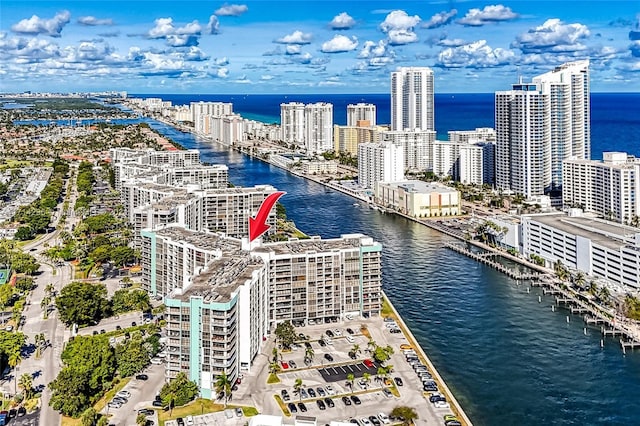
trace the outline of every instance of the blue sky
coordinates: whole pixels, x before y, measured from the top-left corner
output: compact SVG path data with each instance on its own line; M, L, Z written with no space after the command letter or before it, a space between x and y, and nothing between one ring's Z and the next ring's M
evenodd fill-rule
M32 0L0 0L0 92L124 90L133 93L389 93L389 73L400 66L429 66L435 70L437 93L491 92L509 88L520 73L526 79L567 61L591 58L592 92L640 91L640 1L515 1L493 2L459 1L266 1L233 2L161 0L126 1Z

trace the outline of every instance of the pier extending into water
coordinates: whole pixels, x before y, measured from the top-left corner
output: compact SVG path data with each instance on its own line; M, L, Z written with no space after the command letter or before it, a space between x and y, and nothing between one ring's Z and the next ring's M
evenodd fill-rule
M504 265L492 259L492 257L499 256L501 254L492 252L478 253L474 252L459 244L449 242L445 243L445 247L467 256L481 263L488 265L514 279L519 281L530 280L536 280L543 276L543 274L536 272L522 273L514 269L511 269Z

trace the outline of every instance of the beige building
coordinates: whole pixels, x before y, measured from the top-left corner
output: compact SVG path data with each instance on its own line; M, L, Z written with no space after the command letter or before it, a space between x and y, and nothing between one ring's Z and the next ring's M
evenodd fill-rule
M396 182L377 182L375 186L375 202L385 207L394 209L402 213L416 218L446 216L453 216L461 214L461 196L460 192L452 188L437 183L433 183L416 180L407 180Z
M380 142L381 132L384 128L378 127L346 126L334 125L333 138L335 152L344 152L349 153L353 156L358 156L358 145L362 143Z

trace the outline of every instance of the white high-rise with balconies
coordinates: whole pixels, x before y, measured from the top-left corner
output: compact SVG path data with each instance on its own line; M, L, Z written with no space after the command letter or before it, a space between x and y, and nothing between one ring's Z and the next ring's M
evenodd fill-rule
M533 78L533 83L539 84L541 92L549 95L550 108L551 142L551 183L552 189L560 189L562 185L562 164L565 159L572 158L590 160L590 115L589 60L583 60L563 64L549 72Z
M548 193L562 188L562 162L567 158L590 159L590 142L589 61L585 60L563 64L549 72L533 78L532 83L519 83L514 85L511 91L495 92L496 148L496 184L499 189L512 191L529 197Z
M433 70L427 67L399 67L396 71L391 73L391 131L408 130L435 130L434 119L434 75Z
M305 107L303 103L295 102L281 104L281 138L283 142L294 144L300 146L304 146L305 130Z
M396 182L404 179L404 151L402 147L389 142L383 143L363 143L358 145L358 180L360 185L369 188L374 188L375 183L380 181L389 182Z
M376 126L376 107L374 104L364 103L359 103L357 104L351 104L347 105L347 126L371 127Z
M333 149L333 105L329 103L320 102L318 103L304 105L304 122L305 146L308 153L321 153Z

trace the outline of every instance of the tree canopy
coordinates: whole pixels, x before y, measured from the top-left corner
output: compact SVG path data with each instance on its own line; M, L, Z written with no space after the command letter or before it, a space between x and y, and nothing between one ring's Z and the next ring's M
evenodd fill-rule
M83 326L98 322L108 314L109 310L109 302L106 297L107 293L106 288L102 285L83 282L72 282L63 288L56 300L56 304L61 320L68 326L74 323Z
M276 336L284 348L290 349L297 337L294 327L290 321L285 321L280 323L276 326L275 333Z
M193 400L199 393L199 386L194 382L189 380L185 373L181 372L177 374L176 378L165 384L160 391L160 396L162 401L165 406L175 407L184 405Z

